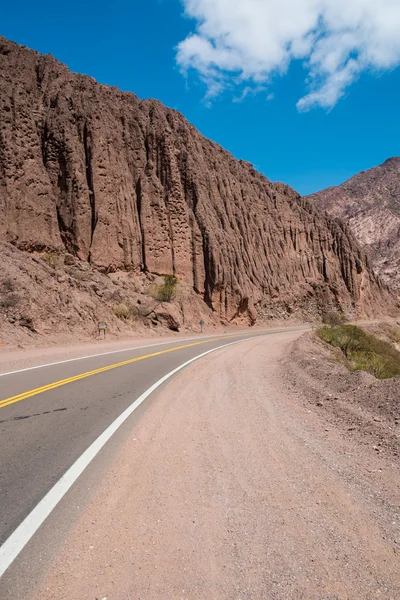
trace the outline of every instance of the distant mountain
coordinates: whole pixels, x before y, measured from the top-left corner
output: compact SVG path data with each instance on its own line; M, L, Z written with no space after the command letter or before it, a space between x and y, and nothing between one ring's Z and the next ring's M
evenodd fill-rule
M393 290L400 292L400 157L394 157L387 160L381 165L367 171L363 171L339 186L330 188L307 197L334 216L340 218L347 223L359 243L369 255L371 264L374 270Z

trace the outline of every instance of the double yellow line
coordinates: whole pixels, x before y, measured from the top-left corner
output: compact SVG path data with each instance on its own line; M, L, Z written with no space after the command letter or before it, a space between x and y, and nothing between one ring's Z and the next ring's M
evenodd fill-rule
M110 365L90 371L42 386L5 399L0 402L0 409L44 392L49 391L76 381L114 369L157 356L192 347L212 342L222 338L214 338L183 345L141 356L121 362ZM225 336L221 339L229 339L243 335L249 335L247 334L236 334L238 335Z

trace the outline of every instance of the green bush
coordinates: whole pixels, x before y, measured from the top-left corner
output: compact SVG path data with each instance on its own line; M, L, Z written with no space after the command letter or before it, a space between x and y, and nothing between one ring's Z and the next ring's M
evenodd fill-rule
M164 284L157 287L153 295L155 299L161 302L170 302L176 297L177 289L179 282L178 278L174 275L164 275Z
M341 350L351 371L367 371L379 379L386 379L400 375L400 353L389 343L363 331L361 328L353 325L344 325L340 326L330 327L325 326L318 329L317 333L322 340L335 347Z

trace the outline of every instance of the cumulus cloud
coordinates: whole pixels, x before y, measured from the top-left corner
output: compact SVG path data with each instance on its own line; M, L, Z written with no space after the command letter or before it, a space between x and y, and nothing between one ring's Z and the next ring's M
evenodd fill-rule
M307 73L306 82L308 93L297 102L298 110L307 110L315 106L331 109L344 94L346 89L365 71L373 70L379 72L394 68L400 64L400 0L183 0L186 15L195 21L195 29L188 37L179 43L177 51L177 62L184 71L195 69L207 86L208 101L226 89L243 89L244 98L254 90L265 89L273 76L286 73L292 61L301 61Z

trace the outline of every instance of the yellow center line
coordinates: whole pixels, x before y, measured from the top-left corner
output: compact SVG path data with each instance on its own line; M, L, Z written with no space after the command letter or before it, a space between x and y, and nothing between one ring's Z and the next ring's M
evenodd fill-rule
M222 338L213 338L175 347L168 349L130 359L90 371L74 376L48 384L44 386L33 389L5 399L0 402L0 409L31 397L88 377L140 361L172 352L212 342L218 340L223 340L250 334L235 334L237 335L225 336Z

